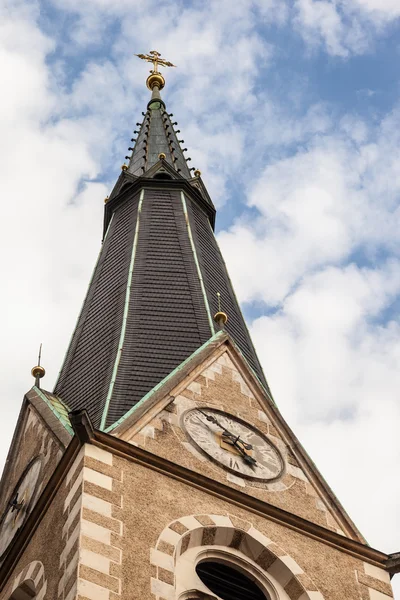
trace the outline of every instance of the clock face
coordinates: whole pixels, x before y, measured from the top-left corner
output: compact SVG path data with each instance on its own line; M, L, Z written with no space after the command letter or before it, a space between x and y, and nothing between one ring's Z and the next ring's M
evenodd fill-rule
M15 535L25 520L30 511L37 487L42 464L40 458L35 458L28 466L22 475L9 500L0 522L0 559L1 559Z
M284 472L284 461L279 451L264 434L251 425L232 415L218 410L204 407L192 409L183 414L183 426L194 445L204 454L225 468L238 476L253 480L268 482L278 479Z

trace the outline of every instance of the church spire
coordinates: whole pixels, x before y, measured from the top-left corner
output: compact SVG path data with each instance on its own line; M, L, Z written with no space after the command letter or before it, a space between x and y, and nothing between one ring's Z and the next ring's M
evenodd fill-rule
M263 385L267 385L237 301L222 257L213 233L215 209L198 172L191 176L171 118L160 95L165 81L157 66L173 66L154 51L141 57L155 64L146 82L152 95L138 133L128 166L123 170L105 206L104 237L102 250L54 392L72 409L86 409L95 428L108 430L186 360L220 331L221 326L236 344ZM221 312L218 297L223 298L223 308L229 319Z
M126 171L131 174L137 176L145 175L161 158L178 174L187 179L191 178L191 171L186 163L191 159L185 158L184 153L187 149L182 147L184 140L178 138L179 130L174 130L177 123L172 121L173 114L168 114L160 93L166 84L163 76L158 70L158 66L176 67L172 63L161 58L161 54L153 50L147 55L141 54L135 55L142 59L153 63L153 67L146 81L146 85L152 92L142 123L137 123L138 129L133 132L138 136L132 139L135 145L130 148L132 154L129 158L129 164Z

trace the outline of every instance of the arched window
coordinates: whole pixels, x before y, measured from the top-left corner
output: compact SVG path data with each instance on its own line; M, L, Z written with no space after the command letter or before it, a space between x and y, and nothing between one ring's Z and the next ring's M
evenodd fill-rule
M33 580L25 580L20 586L14 590L9 599L10 600L34 600L36 597L36 592Z
M198 563L196 567L196 572L204 585L221 600L270 600L270 596L265 593L254 579L249 577L248 574L229 564L214 560L207 559Z
M173 178L168 173L164 172L159 172L155 174L153 178L155 179L166 180L172 180Z
M213 547L200 547L188 549L177 561L175 570L176 576L176 590L178 600L291 600L285 590L273 575L267 574L253 561L231 548L219 548Z

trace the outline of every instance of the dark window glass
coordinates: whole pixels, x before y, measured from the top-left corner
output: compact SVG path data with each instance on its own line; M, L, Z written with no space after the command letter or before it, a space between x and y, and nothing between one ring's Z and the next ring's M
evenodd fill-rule
M270 600L269 596L265 595L254 581L237 569L220 562L212 561L205 561L198 564L196 568L197 574L201 580L212 592L223 600Z

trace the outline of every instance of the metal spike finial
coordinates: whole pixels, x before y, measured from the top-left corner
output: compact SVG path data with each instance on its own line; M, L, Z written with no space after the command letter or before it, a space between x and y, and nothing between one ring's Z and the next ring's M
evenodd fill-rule
M41 360L42 344L41 342L39 349L38 359L38 363L37 366L33 367L31 371L32 376L35 378L35 383L36 387L40 388L40 379L44 377L45 373L45 369L40 365Z
M226 323L228 319L228 317L226 313L222 311L221 306L221 296L220 292L217 292L218 304L218 311L214 316L214 320L219 326L222 329Z

